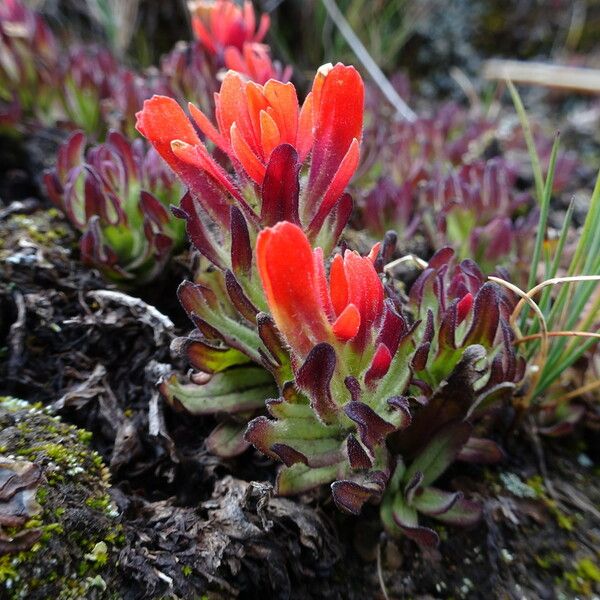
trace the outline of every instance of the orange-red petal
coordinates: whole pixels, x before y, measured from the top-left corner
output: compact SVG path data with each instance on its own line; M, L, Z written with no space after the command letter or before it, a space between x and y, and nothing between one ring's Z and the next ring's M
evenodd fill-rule
M270 310L277 326L290 346L303 357L319 342L328 340L330 335L330 327L322 308L312 249L306 236L300 227L288 222L281 222L260 232L257 241L256 252L258 269Z
M361 316L357 307L353 304L348 304L333 324L333 332L339 341L348 341L354 338L359 331L361 323Z

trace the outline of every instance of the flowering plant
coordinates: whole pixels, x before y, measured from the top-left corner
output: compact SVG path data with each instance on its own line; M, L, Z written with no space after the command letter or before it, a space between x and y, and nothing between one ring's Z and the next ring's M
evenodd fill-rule
M192 0L187 4L192 15L192 25L195 35L210 54L222 56L228 47L233 47L242 52L245 43L260 43L266 35L270 25L270 17L266 14L262 14L257 27L255 11L250 0L244 0L243 7L239 7L236 3L229 0Z
M362 129L363 83L355 69L341 65L321 67L301 107L293 85L271 80L260 86L229 71L216 98L215 124L195 106L189 105L191 118L210 143L229 159L228 170L213 157L176 101L165 97L152 97L138 115L138 128L190 190L175 213L185 219L190 239L209 265L199 269L194 281L181 284L179 297L197 331L176 343L197 370L186 384L173 375L161 382L161 391L171 403L197 414L229 414L208 439L209 448L225 456L236 455L250 444L284 464L277 477L277 493L292 494L328 483L339 508L357 515L366 501L382 501L382 517L391 532L409 534L423 544L436 540L411 533L418 528L415 512L405 521L397 517L400 493L411 511L427 512L427 495L443 495L430 485L457 456L485 460L502 452L491 442L471 435L477 418L511 393L523 370L514 353L505 314L511 302L495 284L487 283L473 261L454 265L452 250L441 249L414 285L408 303L382 270L395 249L395 236L389 235L365 257L347 249L328 260L348 219L353 202L344 190L357 167ZM478 518L477 508L457 495L445 496L431 509L447 518L468 523ZM433 451L446 437L450 440L439 466L424 467ZM406 497L406 475L413 481L414 495Z

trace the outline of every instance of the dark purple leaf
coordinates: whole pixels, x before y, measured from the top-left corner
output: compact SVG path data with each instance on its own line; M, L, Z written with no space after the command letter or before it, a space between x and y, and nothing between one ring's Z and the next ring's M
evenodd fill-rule
M334 245L340 237L347 224L352 212L353 206L353 200L349 193L344 193L337 202L331 213L331 243Z
M473 322L469 331L462 345L481 344L487 348L491 348L493 344L498 328L500 316L499 303L499 295L497 289L497 285L491 282L487 282L480 288L475 297L473 309Z
M191 242L200 253L216 266L221 269L227 268L221 256L215 245L215 241L205 224L206 216L200 203L192 198L192 195L188 192L183 197L180 204L180 209L176 209L176 216L183 215L186 220L186 231Z
M411 363L413 370L418 373L420 371L424 370L427 364L429 354L430 346L431 346L430 342L426 342L419 345L413 356Z
M285 345L280 337L277 329L271 317L265 313L259 312L256 316L256 320L259 336L267 349L276 362L280 365L287 361L289 356Z
M249 322L253 324L256 322L256 316L259 311L247 297L232 271L226 269L225 274L225 280L227 292L232 303L238 312Z
M347 452L349 461L352 468L357 470L360 469L368 469L373 466L373 462L371 458L359 441L355 437L354 435L350 434L347 439Z
M339 406L332 400L330 385L336 363L336 354L332 346L326 343L320 343L310 351L305 361L296 374L296 383L299 388L307 392L311 401L311 405L322 421L328 423L334 421L339 411Z
M275 443L270 446L271 451L275 453L284 464L288 467L292 466L293 464L300 463L308 466L308 460L305 455L286 444L280 443Z
M252 265L252 250L248 228L245 218L240 209L232 205L230 215L231 253L231 261L233 272L237 275L249 275Z
M360 513L365 502L372 498L377 491L352 481L346 480L336 481L331 484L332 495L336 505L340 510L356 515Z
M299 183L298 176L300 167L296 150L290 144L281 144L274 149L269 160L262 186L261 194L262 198L261 215L261 221L264 226L272 226L281 221L288 221L299 225L298 207L299 195Z
M244 435L246 428L246 423L225 422L218 425L210 434L206 440L206 447L214 455L224 458L232 458L241 454L249 447L249 443L244 439Z
M473 427L467 422L459 421L447 425L435 435L433 439L421 450L408 469L404 479L410 481L417 472L421 472L423 476L423 485L427 486L434 482L450 465L455 460L457 455L468 439Z
M344 381L345 386L349 391L351 396L351 400L355 402L360 402L362 393L359 381L355 377L347 376Z
M495 442L491 440L483 438L470 437L464 447L462 448L457 456L457 460L465 462L483 464L495 464L501 462L505 459L505 454L502 448Z
M348 417L356 423L361 440L366 447L373 451L375 447L384 442L387 436L396 429L393 425L382 418L371 408L365 403L351 401L344 406L344 411Z

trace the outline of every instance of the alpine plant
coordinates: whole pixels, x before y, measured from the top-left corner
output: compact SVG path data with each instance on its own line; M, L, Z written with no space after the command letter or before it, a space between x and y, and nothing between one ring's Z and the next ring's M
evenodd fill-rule
M169 258L183 247L185 236L184 225L170 213L169 206L179 202L182 189L171 172L153 149L140 139L131 141L118 132L109 132L106 143L91 147L85 153L86 137L82 132L74 132L59 150L55 168L46 172L44 176L45 187L49 197L65 214L73 226L81 232L80 249L83 262L98 269L108 278L126 285L137 285L149 282L161 274Z
M21 119L32 117L42 122L49 122L58 84L57 69L60 54L56 38L40 14L32 10L18 0L4 0L0 5L0 125L7 124L15 127Z
M158 96L146 101L136 125L189 190L174 213L185 220L189 238L202 257L193 280L181 284L178 297L196 328L190 336L175 341L194 369L187 383L174 374L161 382L160 389L170 403L198 415L226 415L206 441L210 449L224 456L234 456L251 445L283 464L275 484L278 494L294 494L330 483L334 502L343 510L357 515L367 501L380 503L383 522L392 534L406 534L422 544L436 544L435 533L419 526L418 513L456 523L472 524L479 516L478 506L458 493L442 492L431 485L454 460L491 461L503 456L499 446L484 437L483 425L499 403L510 396L523 370L514 353L508 316L513 300L485 279L472 260L456 264L452 251L445 248L433 257L406 299L383 271L397 244L391 232L364 257L349 249L335 250L352 209L352 198L344 191L358 165L363 115L364 85L356 69L339 64L320 67L306 100L300 105L294 85L270 79L263 86L228 71L217 94L214 120L190 104L190 119L174 99Z

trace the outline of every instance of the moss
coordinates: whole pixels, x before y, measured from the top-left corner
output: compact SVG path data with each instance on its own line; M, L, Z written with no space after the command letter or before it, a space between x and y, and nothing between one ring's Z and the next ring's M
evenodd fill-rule
M595 585L600 583L600 566L591 557L586 557L577 562L573 571L564 573L564 580L572 591L586 597L591 597L594 591Z
M108 598L106 592L116 560L119 546L123 541L122 529L116 520L118 515L109 495L109 475L101 457L89 447L90 433L63 423L43 410L11 398L0 398L0 444L7 453L37 463L42 469L46 481L38 488L36 497L41 507L41 513L28 521L20 530L33 529L42 532L39 540L28 550L0 557L0 597L10 599L27 598L33 600L44 598L67 600L89 597ZM9 534L19 533L15 527Z

